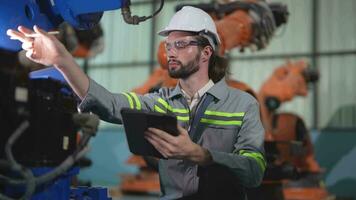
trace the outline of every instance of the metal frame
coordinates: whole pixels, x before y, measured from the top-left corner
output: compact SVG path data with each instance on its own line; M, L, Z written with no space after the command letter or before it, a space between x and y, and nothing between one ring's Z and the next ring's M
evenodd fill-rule
M312 6L311 10L312 14L312 21L311 25L312 25L311 29L312 41L311 47L312 51L311 60L311 67L318 71L319 71L319 60L317 55L319 48L319 43L318 39L319 33L319 0L313 0L312 2ZM312 126L314 129L318 129L319 121L319 109L318 105L319 95L319 83L314 81L313 86L313 119Z

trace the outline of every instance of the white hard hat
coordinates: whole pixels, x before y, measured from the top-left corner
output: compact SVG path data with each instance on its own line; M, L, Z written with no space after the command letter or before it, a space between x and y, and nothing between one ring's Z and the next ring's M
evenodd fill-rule
M212 47L214 48L220 44L220 38L219 38L215 24L212 18L207 13L200 9L190 6L184 6L182 9L175 13L175 14L171 19L167 27L158 33L159 35L164 36L168 36L169 33L173 31L182 31L195 32L204 37L208 39Z

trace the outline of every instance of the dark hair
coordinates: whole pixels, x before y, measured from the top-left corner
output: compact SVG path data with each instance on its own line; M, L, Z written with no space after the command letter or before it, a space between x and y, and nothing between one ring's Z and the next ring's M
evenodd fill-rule
M209 60L209 65L208 74L210 79L215 83L222 79L227 73L228 63L227 59L218 55L216 50L214 51L213 49L213 52ZM200 50L207 46L211 46L208 39L202 36L198 35L196 38L198 42Z

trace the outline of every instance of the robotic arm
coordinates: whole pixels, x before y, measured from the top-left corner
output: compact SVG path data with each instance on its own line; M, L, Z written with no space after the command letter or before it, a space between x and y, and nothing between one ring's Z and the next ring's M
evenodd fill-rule
M197 7L203 9L216 19L216 23L220 38L222 42L220 49L221 54L234 48L239 48L242 52L246 46L254 50L260 50L265 48L273 36L276 28L286 23L289 15L286 5L278 3L271 3L269 4L264 1L235 1L230 3L222 4L215 3L211 4L196 4L191 6ZM178 10L184 5L180 5L175 8Z
M77 29L92 29L100 20L104 11L119 9L121 8L122 14L125 22L129 24L137 24L155 16L162 9L164 0L161 0L161 4L158 10L150 16L145 16L141 17L137 16L131 16L130 5L130 0L48 0L40 0L36 1L32 0L4 0L0 5L0 49L12 51L18 51L22 48L20 42L10 40L6 35L7 29L13 29L20 25L31 27L35 25L35 24L48 31L57 28L64 20Z

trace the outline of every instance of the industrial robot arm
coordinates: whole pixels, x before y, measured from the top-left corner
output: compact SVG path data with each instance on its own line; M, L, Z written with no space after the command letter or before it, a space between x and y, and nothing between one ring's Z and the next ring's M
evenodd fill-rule
M267 3L264 1L234 1L234 2L222 4L214 3L190 5L203 9L216 19L216 23L220 38L222 42L220 49L220 54L235 48L242 50L247 46L253 50L260 50L265 48L273 36L276 28L286 23L289 15L286 5L279 3ZM184 5L180 5L175 8L178 10Z
M131 17L130 4L131 4L130 0L48 0L35 1L31 0L4 0L0 5L0 49L12 51L18 51L22 48L20 42L8 40L10 39L6 37L6 31L9 29L13 29L20 25L27 27L31 27L37 25L47 31L52 29L56 29L62 22L66 21L72 26L78 29L90 29L96 26L102 17L104 11L121 9L124 21L129 24L137 24L151 18L159 13L163 6L164 0L162 0L159 8L152 15L139 17L135 15Z

